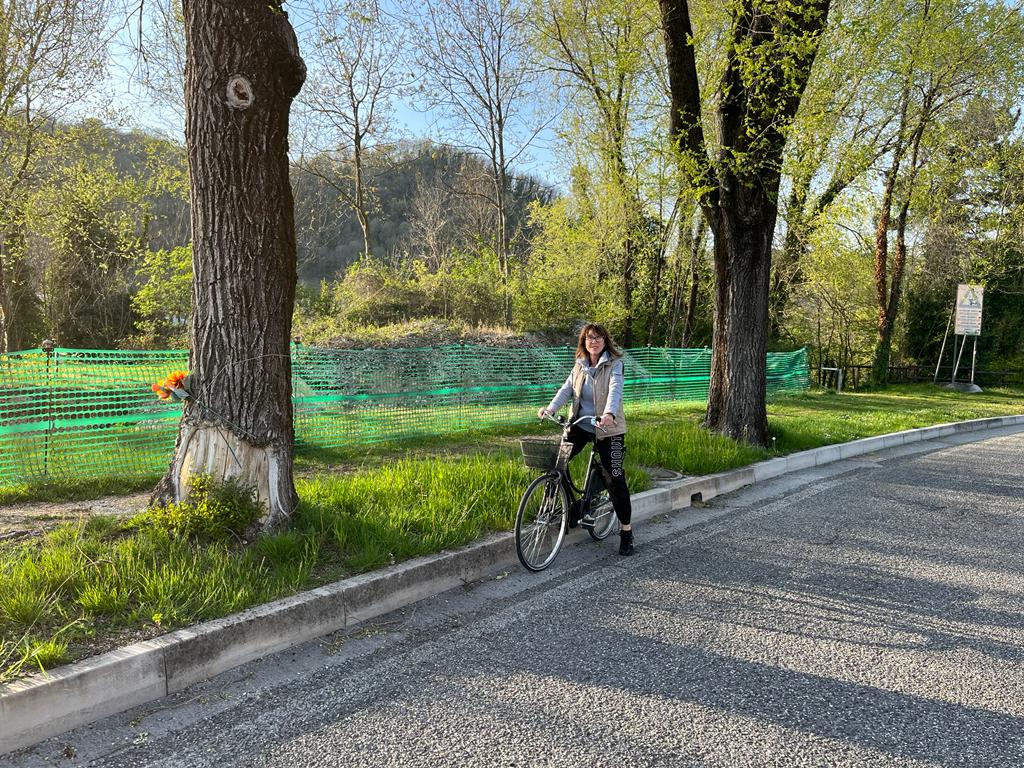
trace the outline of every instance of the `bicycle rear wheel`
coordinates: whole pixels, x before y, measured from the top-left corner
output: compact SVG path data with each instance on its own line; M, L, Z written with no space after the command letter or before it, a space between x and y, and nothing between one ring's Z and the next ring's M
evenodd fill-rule
M565 490L560 485L558 473L550 473L534 480L524 493L517 512L515 524L515 539L518 558L524 567L532 571L540 571L548 567L554 560L565 536L569 505Z
M591 515L594 520L593 526L588 526L589 535L596 541L601 541L607 538L613 530L617 519L608 493L606 489L603 489L592 497L591 508Z

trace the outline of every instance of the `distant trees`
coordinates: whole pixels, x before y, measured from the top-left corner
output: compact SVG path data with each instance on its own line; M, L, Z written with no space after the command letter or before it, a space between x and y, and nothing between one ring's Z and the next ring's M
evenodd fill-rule
M385 158L373 165L374 208L371 217L375 240L374 257L389 263L406 258L417 259L433 249L473 251L483 258L496 259L491 245L494 210L490 202L491 178L489 165L479 155L429 141L401 141L387 151ZM338 200L335 187L300 164L293 171L301 278L308 284L335 278L363 254L363 238L358 222L346 203ZM550 198L550 188L528 175L513 179L508 192L509 227L523 236L528 217L526 210L531 200ZM433 245L424 240L424 227L434 231ZM304 162L314 164L331 161L309 156ZM503 322L504 303L499 301L502 311L495 316L495 322ZM430 216L440 217L435 226L429 223Z
M352 260L337 281L324 281L315 299L307 295L296 319L304 340L325 341L345 335L350 330L434 317L457 324L503 326L506 288L492 249L481 243L481 233L489 232L495 210L489 201L491 179L489 166L480 157L427 142L400 148L394 155L395 162L377 178L382 193L377 226L390 234L376 258ZM518 232L530 232L534 227L530 205L550 201L550 190L528 177L515 179L509 189L509 225ZM524 263L513 269L513 287L518 291ZM520 321L518 300L513 297L516 322ZM351 241L346 251L350 259L356 255ZM304 211L307 204L300 198L298 207Z
M29 244L35 263L41 271L45 329L48 336L64 346L84 348L111 347L132 333L134 317L131 306L136 265L146 251L146 231L149 213L142 183L117 173L111 158L85 152L63 165L52 184L31 197L33 210L26 217L32 234Z
M140 286L140 268L151 248L171 247L188 241L188 220L184 214L182 158L173 144L136 133L122 134L106 128L96 120L88 120L75 125L56 127L41 136L33 160L36 168L17 193L25 200L18 212L6 211L18 225L8 233L6 260L9 304L8 347L13 350L34 347L47 337L67 346L106 348L136 344L139 318L133 299Z
M103 0L11 0L0 5L0 352L23 345L30 336L29 328L38 317L38 308L30 291L25 290L34 267L28 260L24 219L31 180L39 170L38 159L53 137L55 122L63 118L71 107L86 98L104 69L108 4Z
M328 184L352 210L358 221L363 237L363 254L369 258L375 254L370 215L373 210L376 190L371 180L376 166L387 162L384 150L391 139L391 115L396 97L408 86L410 78L401 68L405 42L400 31L384 19L375 0L333 0L315 10L315 45L311 47L309 84L303 89L301 102L306 122L299 166Z
M167 250L149 251L142 259L137 269L141 284L130 300L137 319L135 324L139 334L132 340L145 348L163 348L182 349L188 347L188 336L192 310L191 295L193 273L191 244Z
M896 118L888 144L874 240L874 276L877 316L877 334L872 363L872 383L887 383L893 337L901 306L908 255L907 233L911 209L919 195L919 186L928 169L942 162L958 142L954 126L962 114L982 101L990 101L998 110L1016 109L1024 80L1018 53L1024 41L1020 9L961 0L930 0L908 4L902 16L905 20L895 32L888 69L893 75L892 107ZM967 150L980 135L965 139L962 151ZM890 234L895 234L894 250L890 248Z
M877 382L894 362L920 362L936 355L955 281L986 281L986 316L1001 338L982 337L980 351L1007 365L1024 360L1013 297L1024 258L1015 243L1021 209L1013 191L1020 178L1021 9L992 0L850 0L825 10L822 0L626 3L616 0L448 0L388 5L366 0L332 0L303 11L300 28L311 72L292 142L302 152L292 158L299 277L306 285L295 322L309 340L331 340L356 329L437 318L458 328L476 325L566 333L582 319L603 319L626 344L713 345L716 370L708 424L758 442L764 435L758 409L744 411L734 401L757 402L760 352L747 342L731 348L730 332L775 347L811 344L813 361L874 365ZM18 0L0 10L0 101L0 345L28 348L49 334L62 343L143 346L180 344L192 308L182 292L191 280L183 249L191 238L183 146L71 119L77 99L93 99L108 60L103 29L115 29L103 3L80 6L70 0ZM143 32L132 82L148 88L132 107L174 120L184 95L185 18L180 0L153 0L137 10ZM556 185L523 174L542 128ZM424 112L433 139L413 138L403 126L409 106ZM689 13L689 33L674 31L673 7Z
M643 166L648 160L649 149L637 137L650 127L645 124L645 86L649 86L650 72L646 51L657 40L658 16L653 2L622 3L603 0L542 0L534 6L534 21L545 66L553 72L558 86L569 98L571 141L584 155L591 154L597 161L590 172L595 180L585 186L588 191L598 192L592 200L600 206L598 214L609 231L607 242L616 242L614 264L607 265L617 270L621 305L621 341L627 345L633 344L637 285L644 257L657 250L650 227L650 213L641 194Z
M512 240L515 233L511 226L513 167L523 158L538 130L529 113L535 90L536 71L533 65L523 0L420 0L402 5L409 29L408 39L419 80L418 100L437 113L454 146L478 153L488 164L491 182L484 198L493 210L493 231L486 243L493 251L503 289L502 304L504 323L511 323Z

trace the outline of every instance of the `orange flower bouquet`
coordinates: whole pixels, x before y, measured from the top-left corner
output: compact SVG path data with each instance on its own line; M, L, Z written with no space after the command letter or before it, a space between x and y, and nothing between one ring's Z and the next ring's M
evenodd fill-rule
M174 371L164 379L157 382L150 387L161 400L185 400L189 396L184 384L184 381L188 373L184 371Z

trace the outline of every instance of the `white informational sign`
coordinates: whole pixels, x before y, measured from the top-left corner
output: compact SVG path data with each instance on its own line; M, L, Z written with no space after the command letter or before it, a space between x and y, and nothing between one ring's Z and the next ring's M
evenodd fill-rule
M955 329L955 335L977 336L981 335L982 313L984 286L976 285L960 284L957 291Z

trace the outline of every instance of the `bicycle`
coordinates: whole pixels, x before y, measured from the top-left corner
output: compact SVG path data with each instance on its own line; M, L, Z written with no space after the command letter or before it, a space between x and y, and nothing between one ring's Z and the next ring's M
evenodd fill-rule
M524 461L527 467L546 471L528 486L520 502L515 519L515 539L518 558L524 567L533 572L543 571L554 561L565 538L571 504L579 503L580 523L595 541L604 540L611 534L617 520L608 494L605 474L591 440L591 450L582 491L575 485L567 468L572 445L567 438L572 427L587 419L597 424L593 417L583 417L571 422L561 416L550 416L546 418L562 426L562 435L558 442L543 438L524 438L520 440Z

